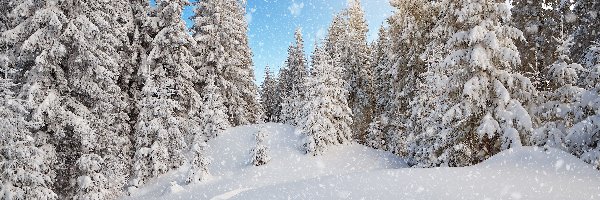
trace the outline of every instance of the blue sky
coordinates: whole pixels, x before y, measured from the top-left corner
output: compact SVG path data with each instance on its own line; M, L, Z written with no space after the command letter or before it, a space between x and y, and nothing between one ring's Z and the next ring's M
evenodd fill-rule
M309 55L313 50L315 41L319 41L325 37L329 24L336 13L347 7L347 0L248 0L248 4L246 9L247 13L246 17L249 23L249 39L253 54L253 59L255 67L255 75L257 83L261 83L263 79L265 66L269 65L276 74L280 67L284 65L289 45L294 41L293 35L294 31L297 27L301 27L304 37L306 54ZM369 27L369 38L371 41L375 39L379 28L388 16L392 14L393 8L389 5L388 0L362 0L362 5L365 10L367 20ZM192 23L188 18L193 15L193 7L187 7L183 13L183 17L187 22L189 27Z

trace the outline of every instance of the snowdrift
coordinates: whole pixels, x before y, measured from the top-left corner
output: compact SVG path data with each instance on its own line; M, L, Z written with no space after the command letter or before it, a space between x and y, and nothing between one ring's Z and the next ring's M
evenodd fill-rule
M210 146L207 153L213 160L210 168L213 177L207 182L191 185L183 185L188 170L187 166L151 181L145 186L124 199L270 199L600 199L600 172L573 156L559 150L530 147L515 148L501 153L476 166L460 168L439 168L423 169L407 168L402 160L387 152L375 150L356 144L335 147L328 150L324 156L315 157L302 154L302 137L294 134L294 127L271 123L266 125L269 133L267 139L272 159L267 165L256 167L248 164L250 157L249 151L255 144L253 133L257 131L257 126L247 126L230 129L217 138L209 142Z

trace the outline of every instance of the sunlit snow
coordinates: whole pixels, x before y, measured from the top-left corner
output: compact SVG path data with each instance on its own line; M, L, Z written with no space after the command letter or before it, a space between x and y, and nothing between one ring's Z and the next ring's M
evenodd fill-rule
M258 129L258 125L233 128L208 143L210 147L207 152L214 164L210 166L212 178L208 181L190 185L183 185L189 167L186 166L153 180L126 199L138 200L167 199L406 199L600 199L600 172L573 156L559 150L534 147L522 147L509 149L476 166L459 168L408 168L403 160L387 152L375 150L356 144L334 147L322 156L305 155L301 149L303 136L295 135L293 127L274 123L265 124L270 136L266 139L273 159L266 165L255 167L248 162L251 157L249 152L255 145L254 134Z

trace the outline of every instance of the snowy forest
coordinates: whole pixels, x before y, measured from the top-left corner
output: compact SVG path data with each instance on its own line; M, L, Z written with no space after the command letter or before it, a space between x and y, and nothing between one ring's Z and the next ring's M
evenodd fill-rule
M294 126L293 133L302 136L301 152L311 157L326 156L331 148L354 143L401 157L407 168L464 167L476 165L505 150L526 146L560 150L578 158L596 169L600 169L600 3L596 0L513 0L389 0L395 11L380 28L376 41L367 40L368 27L360 0L350 0L346 9L339 11L330 23L325 39L316 44L313 52L305 52L302 28L297 28L284 65L278 73L267 68L263 83L256 84L252 50L249 45L245 0L157 0L153 6L146 0L0 0L0 199L114 199L126 197L154 179L185 167L185 184L200 184L210 179L210 166L220 163L220 158L207 156L207 148L226 150L237 144L210 143L230 128L257 124L259 130L252 134L251 165L260 167L276 160L269 155L269 132L264 124L273 123ZM194 5L193 27L188 29L182 17L183 7Z

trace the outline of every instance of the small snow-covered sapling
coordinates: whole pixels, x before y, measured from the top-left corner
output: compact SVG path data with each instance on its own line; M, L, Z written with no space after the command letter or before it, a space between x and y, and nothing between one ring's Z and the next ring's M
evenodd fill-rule
M259 130L255 133L256 145L256 147L250 151L251 155L252 155L252 159L251 163L255 166L259 166L267 164L270 160L271 159L269 155L268 154L268 147L266 146L265 139L268 135L264 126L260 126Z
M187 181L188 184L206 181L210 175L208 169L208 165L210 165L210 159L205 155L205 151L208 145L203 141L197 143L192 146L193 160L192 160L190 169Z

